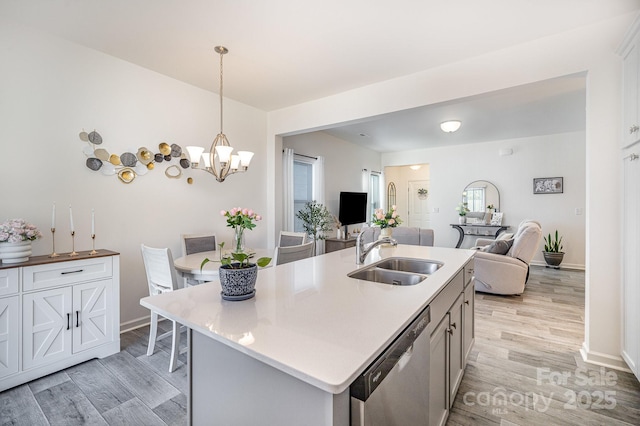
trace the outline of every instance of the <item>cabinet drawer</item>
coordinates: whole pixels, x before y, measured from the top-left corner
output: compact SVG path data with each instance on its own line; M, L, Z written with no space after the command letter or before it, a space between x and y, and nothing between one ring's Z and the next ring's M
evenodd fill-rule
M453 304L463 291L464 287L463 282L464 272L460 270L449 282L430 304L431 307L432 319L431 323L434 328L450 309Z
M7 269L0 270L0 296L9 295L18 293L19 285L19 268L13 268Z
M23 291L27 291L43 289L57 286L70 284L111 277L112 275L112 257L100 257L102 258L88 259L27 267L23 268Z

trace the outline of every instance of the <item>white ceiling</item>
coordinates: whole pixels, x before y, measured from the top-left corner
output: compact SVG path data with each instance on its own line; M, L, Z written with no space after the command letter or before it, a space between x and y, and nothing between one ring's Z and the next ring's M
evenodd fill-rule
M208 90L218 92L219 56L212 50L215 45L225 45L231 52L224 57L224 96L266 111L282 108L483 54L639 10L640 0L397 0L393 2L378 0L326 0L318 1L282 0L0 0L0 19L33 27ZM428 108L431 119L418 121L422 126L450 115L463 119L463 126L459 132L448 137L461 140L464 135L479 137L482 127L472 130L473 118L481 109L487 116L477 118L477 125L493 129L501 117L503 133L508 136L507 127L525 127L527 117L556 126L555 114L546 114L545 101L525 87L524 91L492 95L487 99L473 99L457 108L451 103ZM409 140L407 119L424 116L425 110L408 111L385 130ZM549 92L548 96L564 103L578 102L579 95L560 88L560 94ZM367 127L335 129L346 138L345 131L363 133L379 136L371 123ZM435 140L433 130L415 127L421 139ZM509 106L511 126L504 110L491 113L498 100ZM518 108L523 114L514 114Z

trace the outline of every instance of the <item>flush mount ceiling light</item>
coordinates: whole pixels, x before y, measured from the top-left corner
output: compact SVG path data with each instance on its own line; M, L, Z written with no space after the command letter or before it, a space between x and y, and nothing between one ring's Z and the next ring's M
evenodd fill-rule
M223 131L223 55L228 53L228 49L222 46L216 46L215 50L220 56L220 83L219 87L220 109L220 131L214 140L210 148L209 152L204 152L204 148L196 146L187 146L192 168L198 169L201 156L205 167L199 169L206 171L214 176L218 182L223 182L228 175L247 170L252 157L255 153L246 151L240 151L236 154L232 154L233 149Z
M451 121L446 121L441 123L440 126L443 132L451 133L456 131L460 128L461 124L461 121L457 120L449 120Z

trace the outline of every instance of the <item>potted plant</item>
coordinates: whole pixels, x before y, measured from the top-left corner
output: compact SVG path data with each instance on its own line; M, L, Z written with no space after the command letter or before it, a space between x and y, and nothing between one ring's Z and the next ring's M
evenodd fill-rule
M304 230L312 239L314 243L313 247L314 255L315 255L316 241L326 239L325 233L332 230L333 217L324 205L313 200L313 201L305 203L304 207L296 213L296 217L302 221Z
M0 224L0 261L5 264L27 262L31 253L31 242L43 236L37 227L21 219L12 219Z
M257 277L257 270L258 266L263 267L267 266L272 259L268 257L264 257L257 259L256 263L249 263L251 255L244 251L244 230L255 228L254 220L257 221L261 220L261 216L257 214L250 209L244 208L234 208L229 211L222 210L221 215L227 218L227 226L234 228L234 249L229 255L221 256L220 260L219 277L222 289L221 296L224 300L245 300L251 298L255 295L255 285ZM202 261L200 269L206 264L211 261L208 257Z
M397 205L392 205L391 209L385 213L383 209L376 209L373 215L372 224L381 228L380 238L391 237L392 233L392 228L399 226L402 222L402 221L397 212Z
M562 236L559 236L558 230L555 230L555 233L552 237L552 234L548 234L548 236L544 237L545 244L543 254L547 267L552 267L559 270L564 255L562 243Z
M459 212L458 213L459 217L459 223L462 224L466 224L466 216L469 211L470 211L466 202L462 202L464 203L459 203L459 205L454 209Z

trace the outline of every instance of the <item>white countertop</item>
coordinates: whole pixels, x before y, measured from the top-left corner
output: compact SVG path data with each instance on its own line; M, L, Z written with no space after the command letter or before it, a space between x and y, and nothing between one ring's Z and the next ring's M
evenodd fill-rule
M141 305L150 308L163 315L325 391L336 394L343 392L410 322L464 265L474 255L474 251L448 248L399 245L395 247L378 247L369 254L365 265L355 265L355 247L258 271L255 298L238 302L221 300L219 282L208 283L156 296L141 298ZM424 258L443 262L444 266L421 283L413 286L395 286L348 278L347 273L390 256Z

